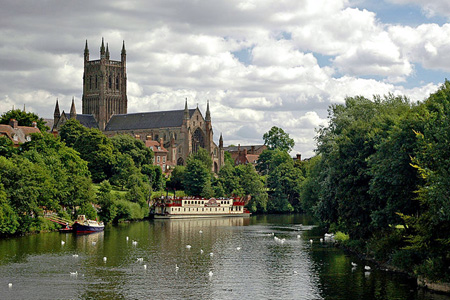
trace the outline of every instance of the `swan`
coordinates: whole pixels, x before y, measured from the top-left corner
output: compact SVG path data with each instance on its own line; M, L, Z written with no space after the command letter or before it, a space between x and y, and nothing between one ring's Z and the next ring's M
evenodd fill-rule
M237 251L241 250L241 247L237 247L236 250L239 250Z
M320 238L320 243L323 243L323 238Z
M313 244L313 240L311 239L310 238L310 243Z
M371 269L371 267L369 266L365 266L365 268L364 266L365 270L370 271Z
M200 253L203 254L205 252L201 249L200 248Z
M209 273L210 278L212 275L213 277L213 272L211 270Z
M77 276L78 272L77 274L77 270L76 272L70 272L70 275L75 276Z
M12 283L9 283L8 286L10 289L12 287Z
M212 257L213 257L214 254L212 252L209 254L211 258Z
M175 269L177 272L179 268L177 264L176 264Z
M199 233L202 234L203 232L204 231L200 230Z
M130 237L126 236L126 240L128 243L129 238Z
M143 269L147 269L147 265L145 263L143 267L145 268Z
M187 250L188 249L191 249L191 245L186 245Z
M143 258L137 258L138 263L139 262L142 262L143 260Z
M63 241L61 241L61 245L64 245L66 243Z
M73 257L76 258L78 257L78 254L74 254Z
M107 257L103 257L103 261L106 262L107 261Z
M351 261L351 265L354 267L358 266L357 265L356 263L352 262Z

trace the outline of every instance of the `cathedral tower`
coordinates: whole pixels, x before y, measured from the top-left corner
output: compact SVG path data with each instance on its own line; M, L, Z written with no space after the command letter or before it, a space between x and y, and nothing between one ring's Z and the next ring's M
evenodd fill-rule
M104 41L102 37L102 43L100 49L100 59L90 61L88 45L87 40L85 45L84 56L83 90L82 103L82 114L91 114L95 116L100 130L104 130L107 123L113 114L127 114L127 88L126 65L126 54L124 41L121 53L121 61L116 61L110 60L109 46L107 44L105 49Z

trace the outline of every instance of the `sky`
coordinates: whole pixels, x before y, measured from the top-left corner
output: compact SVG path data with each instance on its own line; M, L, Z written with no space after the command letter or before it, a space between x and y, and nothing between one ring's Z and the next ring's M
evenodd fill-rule
M112 60L119 60L123 40L127 50L128 113L184 109L185 98L190 108L198 107L204 115L209 100L215 142L222 133L225 145L263 144L262 136L273 126L281 127L296 142L292 154L300 153L304 158L314 156L316 129L327 125L328 107L333 104L344 103L346 97L395 94L407 96L413 102L422 101L439 88L450 72L450 2L446 0L234 0L124 0L120 1L0 0L0 114L15 108L24 108L44 118L52 118L57 98L61 110L68 112L73 97L79 114L82 110L83 51L87 39L91 60L99 59L102 38L108 44Z

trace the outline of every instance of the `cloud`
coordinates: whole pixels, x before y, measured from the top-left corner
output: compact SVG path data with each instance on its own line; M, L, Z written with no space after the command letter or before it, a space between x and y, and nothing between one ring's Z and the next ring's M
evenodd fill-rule
M410 4L415 4L419 6L427 17L432 17L436 15L440 15L445 17L448 18L450 17L450 4L448 1L444 0L388 0L388 2L405 5Z

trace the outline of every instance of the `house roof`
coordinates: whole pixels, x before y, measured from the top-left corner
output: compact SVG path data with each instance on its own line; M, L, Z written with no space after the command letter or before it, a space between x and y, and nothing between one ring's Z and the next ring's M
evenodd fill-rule
M179 127L182 125L184 117L184 110L174 110L172 111L149 112L141 113L125 114L113 115L106 126L105 131L133 130L142 129L158 128L171 127ZM191 118L196 110L197 109L189 109L189 117Z
M150 148L154 152L167 152L169 151L162 146L161 146L159 142L152 140L146 140L145 143L146 147Z
M18 145L20 143L25 143L27 140L27 136L28 136L33 133L39 133L40 131L37 127L17 126L17 128L13 128L13 127L7 124L0 124L0 135L4 135L8 137L12 142L13 140L14 145ZM15 135L18 138L14 139Z
M240 150L243 151L245 149L247 149L248 153L254 146L255 151L257 151L261 149L263 147L267 147L264 145L250 145L246 146L237 146L224 147L224 151L231 152L237 152L239 148L240 147Z

